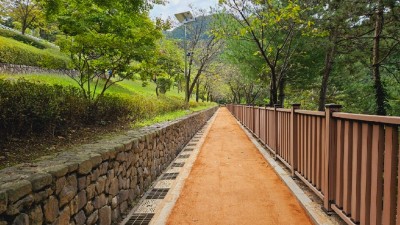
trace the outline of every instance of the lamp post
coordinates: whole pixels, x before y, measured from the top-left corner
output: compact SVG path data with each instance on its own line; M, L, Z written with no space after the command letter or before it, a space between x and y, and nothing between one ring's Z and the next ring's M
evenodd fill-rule
M186 30L186 24L195 20L195 19L190 11L188 11L184 12L175 14L175 16L179 22L183 24L184 26L184 46L185 62L185 66L184 75L186 82L185 95L185 99L188 103L189 101L188 84L190 81L188 82L189 79L186 77L188 76L187 69L187 55L188 57L187 49Z

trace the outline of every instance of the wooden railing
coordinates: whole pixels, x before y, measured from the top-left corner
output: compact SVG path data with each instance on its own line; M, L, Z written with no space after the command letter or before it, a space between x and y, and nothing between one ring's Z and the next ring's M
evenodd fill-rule
M376 116L341 113L339 105L327 105L325 112L300 110L300 104L294 104L291 109L283 109L276 105L274 108L239 105L226 105L231 113L263 143L273 154L276 159L281 161L285 166L291 170L292 176L298 178L308 186L317 196L323 200L323 209L328 213L336 213L348 224L378 224L389 225L400 224L400 190L399 137L400 117Z

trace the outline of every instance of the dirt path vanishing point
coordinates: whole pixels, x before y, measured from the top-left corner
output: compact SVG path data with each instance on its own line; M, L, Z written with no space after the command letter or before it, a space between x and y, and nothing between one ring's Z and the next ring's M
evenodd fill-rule
M174 225L202 224L207 225L219 224L242 225L247 224L251 225L260 224L264 225L271 224L312 224L306 213L289 190L262 156L237 123L235 119L226 108L220 108L218 113L189 176L186 180L180 196L168 219L167 224Z

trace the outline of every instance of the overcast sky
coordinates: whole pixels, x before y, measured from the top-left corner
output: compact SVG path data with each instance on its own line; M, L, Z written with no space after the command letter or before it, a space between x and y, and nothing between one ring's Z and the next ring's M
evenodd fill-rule
M168 0L168 2L165 6L161 5L156 5L150 12L150 14L151 18L160 17L163 19L167 19L169 17L175 20L174 14L182 12L189 11L190 9L189 5L191 4L194 8L204 9L208 10L211 6L214 7L218 4L218 0Z

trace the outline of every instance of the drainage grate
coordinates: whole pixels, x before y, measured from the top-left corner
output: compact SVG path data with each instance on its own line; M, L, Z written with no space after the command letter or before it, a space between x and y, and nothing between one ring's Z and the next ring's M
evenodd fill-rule
M173 162L172 167L183 167L185 163L183 162L179 163L174 163Z
M146 199L164 199L167 194L169 190L170 189L162 188L155 189L157 188L155 188L150 191L150 192L146 197Z
M196 144L194 143L190 143L186 146L196 146Z
M148 225L153 217L155 215L153 214L133 214L131 218L130 218L126 224L127 225Z
M190 152L194 150L193 148L187 148L183 150L185 151L183 152Z
M185 159L189 158L190 156L190 154L185 154L183 155L179 155L178 158Z
M180 173L166 173L162 175L161 180L172 180L176 179L179 174Z

